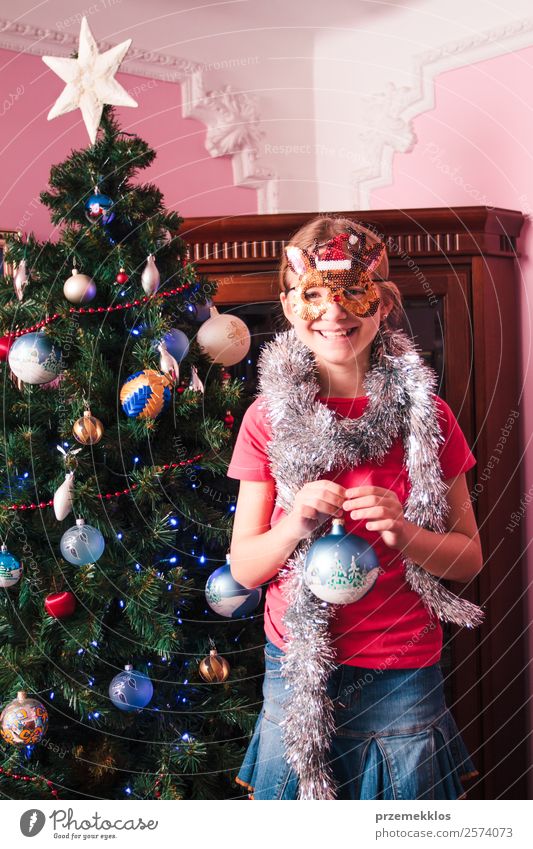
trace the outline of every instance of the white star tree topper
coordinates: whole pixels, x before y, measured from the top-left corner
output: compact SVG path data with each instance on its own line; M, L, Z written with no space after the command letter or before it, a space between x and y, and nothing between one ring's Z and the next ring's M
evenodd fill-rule
M132 39L127 40L101 54L85 17L81 21L78 59L43 56L43 60L67 85L48 114L48 121L79 108L92 143L94 144L104 105L126 106L135 107L139 105L114 78L123 59L130 46Z

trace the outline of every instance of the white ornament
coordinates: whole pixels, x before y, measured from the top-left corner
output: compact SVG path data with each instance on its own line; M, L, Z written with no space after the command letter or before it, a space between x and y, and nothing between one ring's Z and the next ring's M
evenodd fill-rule
M18 265L13 282L16 295L19 301L22 301L25 289L28 281L26 264L26 260L22 259Z
M141 276L141 282L144 290L147 295L151 295L156 293L160 284L160 275L155 262L155 258L153 254L149 254L146 264Z
M213 305L210 309L210 318L200 326L197 336L197 342L204 351L213 361L226 367L234 365L244 359L250 349L251 339L249 330L244 321L232 314L228 313L220 314Z
M56 491L54 494L53 501L54 512L57 520L60 521L66 518L72 510L73 506L74 480L74 471L66 473L65 480Z
M158 347L160 354L160 371L168 377L173 383L177 383L179 379L179 365L175 358L170 354L164 341L161 341Z
M126 106L135 107L139 105L114 78L132 40L127 40L101 54L85 17L83 17L81 23L78 55L77 59L43 56L43 60L67 85L48 114L48 121L79 108L91 141L94 144L104 105Z
M204 393L204 385L200 379L198 375L197 369L193 365L191 368L191 378L188 389L199 392Z

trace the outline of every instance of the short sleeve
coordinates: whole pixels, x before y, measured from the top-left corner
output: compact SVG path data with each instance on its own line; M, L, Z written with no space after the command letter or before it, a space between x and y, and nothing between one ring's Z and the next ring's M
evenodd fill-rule
M245 413L238 433L233 452L227 472L227 476L238 480L257 481L273 480L266 451L266 446L272 435L264 411L261 407L261 395L250 406Z
M435 395L440 428L445 441L440 445L439 456L444 481L468 471L477 463L472 453L456 418L447 403Z

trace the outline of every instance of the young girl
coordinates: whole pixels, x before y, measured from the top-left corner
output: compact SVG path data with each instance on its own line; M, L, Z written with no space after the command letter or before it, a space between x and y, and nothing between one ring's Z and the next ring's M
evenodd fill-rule
M289 328L263 347L259 361L260 393L244 415L227 476L241 480L230 553L233 578L248 588L268 583L264 619L266 633L264 703L237 779L253 799L453 799L466 797L460 781L478 774L444 699L441 667L442 630L438 619L472 627L482 620L480 608L452 594L437 579L441 577L467 583L482 569L482 553L464 473L476 464L451 409L434 392L436 379L399 327L402 311L399 291L389 278L385 246L369 229L346 219L321 216L309 222L291 240L280 268L280 300ZM310 592L303 578L304 558L313 541L330 532L332 520L341 518L345 529L371 542L379 560L379 576L371 591L351 605L326 605Z

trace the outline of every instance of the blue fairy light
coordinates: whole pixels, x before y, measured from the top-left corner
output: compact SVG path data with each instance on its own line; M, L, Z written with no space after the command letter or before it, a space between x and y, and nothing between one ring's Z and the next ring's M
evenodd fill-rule
M91 645L94 647L98 647L98 642L96 640L92 640L94 641L91 641Z
M196 540L198 539L198 536L197 535L193 535L193 539Z
M201 555L199 559L199 562L202 564L204 564L206 560L205 556L203 555Z
M140 571L141 569L141 564L137 563L135 565L135 569L136 571Z
M93 715L95 719L98 719L100 716L100 712L96 711Z
M119 602L119 606L122 610L124 608L125 604L124 600L122 599L120 599Z
M177 558L176 556L172 556L169 560L170 563L175 564L177 562Z
M49 698L51 700L53 700L55 696L55 692L54 691L50 691Z
M127 786L124 789L125 794L127 795L131 795L132 791L131 787Z
M121 540L123 538L123 534L120 532L118 533L117 534L117 539Z
M173 526L177 526L178 524L178 519L174 517L171 517L169 521L169 524Z
M183 683L186 684L188 684L188 679L185 679Z
M69 447L69 443L68 442L64 442L63 445L63 447L67 448Z
M182 619L178 617L177 620L178 624L183 624L183 620Z
M83 648L79 648L77 651L78 656L79 655L83 654L85 650Z
M167 590L170 591L173 589L173 585L169 583L168 585L167 583Z
M29 472L25 471L27 472L24 472L23 476L25 479L29 477Z

